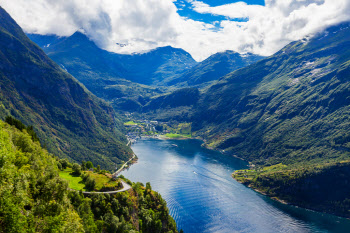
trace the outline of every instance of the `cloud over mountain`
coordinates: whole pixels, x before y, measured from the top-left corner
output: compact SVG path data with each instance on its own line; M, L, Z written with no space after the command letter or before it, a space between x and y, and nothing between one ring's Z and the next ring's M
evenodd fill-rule
M181 17L175 4L177 0L73 0L69 1L61 0L1 0L0 4L10 13L26 32L42 34L54 34L62 36L68 36L78 30L84 31L87 36L101 47L108 50L121 53L139 52L161 46L169 45L182 48L191 53L196 60L201 60L218 51L233 50L240 52L251 52L263 55L270 55L291 41L300 39L309 34L314 33L330 25L350 19L350 2L346 0L266 0L265 6L257 5L248 5L243 2L239 2L213 7L201 1L187 0L194 12L201 14L210 14L220 16L225 16L225 19L213 24L186 17ZM244 18L243 22L235 19Z

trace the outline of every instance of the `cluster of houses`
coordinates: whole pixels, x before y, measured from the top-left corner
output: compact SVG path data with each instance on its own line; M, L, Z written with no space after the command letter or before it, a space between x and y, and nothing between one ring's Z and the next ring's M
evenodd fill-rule
M162 122L154 121L144 120L135 120L135 124L124 125L127 127L128 131L128 132L126 135L128 139L131 143L133 143L138 139L140 139L142 135L149 135L150 131L151 132L154 134L158 134L167 133L170 131L168 130L164 130L160 131L156 129L157 127L157 125L162 125L166 123Z
M126 126L128 130L127 136L128 140L132 143L138 139L143 135L150 135L151 131L152 135L157 134L162 134L169 133L170 131L162 127L160 131L158 125L162 126L168 123L166 122L162 122L146 120L134 120L135 124L131 124L127 125Z

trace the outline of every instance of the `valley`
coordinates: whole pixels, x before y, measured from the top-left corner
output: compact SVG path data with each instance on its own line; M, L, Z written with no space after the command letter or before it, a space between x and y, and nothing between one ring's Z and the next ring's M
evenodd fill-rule
M197 64L185 51L171 48L160 48L143 54L131 55L110 54L102 60L88 61L85 56L95 50L100 54L106 53L82 35L75 35L55 41L49 48L42 47L50 57L70 71L93 92L111 104L117 112L121 113L129 139L134 140L143 136L149 136L167 139L182 138L199 138L205 140L204 147L226 152L224 156L235 156L250 162L254 167L249 172L255 175L249 180L237 172L232 176L245 184L263 191L267 195L300 206L339 215L345 217L349 217L347 200L349 193L343 191L346 185L345 181L337 187L343 196L329 196L323 193L315 206L305 199L308 192L323 192L319 190L300 189L299 197L283 185L305 185L304 180L313 179L316 183L321 181L322 173L331 174L329 184L345 175L349 154L347 148L348 87L349 63L349 23L344 23L327 29L327 33L320 33L309 39L292 42L272 56L266 58L252 54L242 55L229 51L216 54ZM128 69L124 62L117 59L126 55L125 60L136 60L143 65L155 58L159 61L146 69L142 66L131 68L130 77L110 71L101 75L94 75L94 79L86 79L87 69L81 64L87 61L90 70L97 72L103 67ZM118 96L106 96L110 90L110 86L103 84L99 90L93 89L111 75L137 84L124 85L136 92L125 92ZM142 72L147 77L154 77L159 74L159 67L167 67L174 72L161 72L163 82L149 81L139 81L131 77L133 73ZM39 43L50 38L43 36L29 35ZM342 172L330 172L328 167L336 168L338 163L342 164ZM67 50L67 42L76 44L74 51ZM180 128L185 125L191 126L187 131ZM133 85L143 85L143 89L134 88ZM79 63L69 63L73 60L79 60ZM271 169L267 168L278 164L282 164ZM261 172L268 169L269 173ZM161 61L165 57L170 59Z
M277 33L285 34L276 41L259 31L258 27L249 28L250 22L257 23L251 15L252 4L233 3L216 6L197 1L186 1L182 6L207 17L218 17L223 7L239 6L244 14L240 17L225 16L227 20L214 21L209 24L190 19L189 13L171 19L167 24L180 19L193 26L201 25L201 36L211 37L205 44L194 38L179 39L185 24L174 26L168 30L150 33L152 17L138 16L136 8L132 20L121 20L127 24L143 21L145 30L136 35L148 34L140 40L118 21L119 29L108 27L101 29L102 25L114 24L112 14L84 12L89 21L78 27L81 21L74 19L69 31L56 25L54 29L65 33L50 34L48 30L33 30L36 26L21 22L25 29L21 28L5 9L0 6L0 232L109 232L113 233L254 232L347 232L350 228L350 37L350 19L329 21L313 30L301 20L283 28ZM207 47L228 31L227 25L244 32L234 44L225 40L216 48ZM285 8L279 17L287 17L308 6L304 1L295 1L290 13ZM280 8L277 2L265 0L266 4L253 9ZM178 1L171 1L169 7L177 14L183 13ZM305 29L303 36L285 33L297 27ZM195 41L204 49L191 48L186 45ZM100 3L101 9L113 3ZM318 0L315 8L325 3ZM130 36L128 44L123 36ZM69 9L67 15L77 11ZM157 25L165 22L158 19ZM44 26L51 20L43 21Z
M95 96L72 76L47 57L43 51L27 37L19 26L4 9L0 7L0 118L0 200L0 232L141 232L178 232L175 221L170 215L166 203L159 193L152 190L150 184L134 183L123 177L113 178L110 172L121 166L134 156L125 135L125 129L119 116L109 104Z

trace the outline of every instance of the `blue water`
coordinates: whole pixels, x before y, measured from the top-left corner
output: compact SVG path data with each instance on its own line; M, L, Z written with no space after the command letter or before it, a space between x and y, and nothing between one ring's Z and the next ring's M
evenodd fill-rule
M246 168L247 164L242 160L200 147L201 142L197 140L169 140L143 139L134 144L132 148L138 157L139 161L121 174L133 181L150 182L153 189L161 193L162 197L167 201L170 213L174 218L179 229L183 229L186 233L213 232L256 232L260 233L269 232L350 232L350 221L342 218L281 204L261 195L231 179L231 174L234 170Z

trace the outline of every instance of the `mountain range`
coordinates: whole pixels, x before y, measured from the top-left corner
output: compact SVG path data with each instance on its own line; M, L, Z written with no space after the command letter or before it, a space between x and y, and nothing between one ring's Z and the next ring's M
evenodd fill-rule
M77 32L68 37L61 37L46 35L28 34L29 38L39 45L47 54L47 55L81 82L93 93L99 97L111 102L113 107L117 110L130 111L139 111L154 97L168 93L175 89L187 87L205 88L214 82L222 76L240 68L247 66L263 58L257 55L251 54L242 55L232 51L227 51L215 54L203 61L198 63L186 51L169 46L157 48L148 52L137 54L118 54L106 51L100 48L85 35L81 32Z
M192 87L200 87L207 86L212 83L216 81L223 76L236 70L250 65L264 58L264 57L257 55L249 53L245 54L240 54L234 51L226 50L228 51L216 53L212 55L208 58L201 62L197 64L183 74L176 77L166 84L169 85L176 85L181 87L185 86Z
M39 45L48 55L51 58L59 64L63 66L75 77L85 85L89 84L85 79L91 77L91 73L99 75L99 79L116 78L128 80L137 83L147 85L158 85L162 83L166 80L172 77L183 73L198 63L186 51L169 46L157 48L144 53L126 54L120 54L109 52L100 48L85 35L81 32L77 32L68 37L46 36L41 35L29 34L29 38Z
M350 23L344 23L328 28L324 31L289 44L273 55L265 58L251 54L242 55L231 51L216 54L198 64L184 51L168 47L159 48L143 54L124 55L111 53L100 49L82 33L75 33L71 37L63 38L29 35L33 40L40 44L49 56L79 80L95 94L111 102L115 108L140 113L150 119L164 121L175 120L192 124L192 134L204 140L204 146L221 151L225 154L237 156L250 162L252 168L242 171L238 171L232 176L239 181L275 198L295 205L348 217L350 194L347 187L350 167L350 126L348 122L350 115Z

